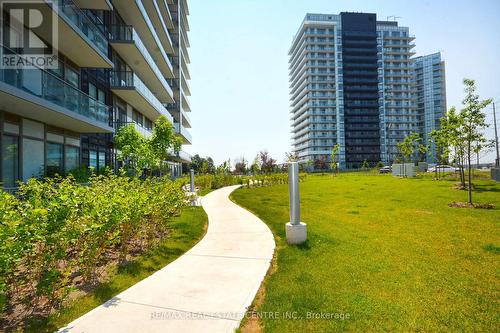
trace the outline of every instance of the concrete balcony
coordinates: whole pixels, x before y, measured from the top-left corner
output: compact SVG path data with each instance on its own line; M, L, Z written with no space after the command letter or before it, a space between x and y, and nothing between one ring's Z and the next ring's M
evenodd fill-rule
M181 94L182 98L182 106L183 110L187 112L191 112L191 108L188 100L184 94Z
M190 87L185 77L186 76L182 76L181 81L181 86L185 95L187 96L191 96Z
M142 79L155 95L162 103L171 103L173 100L173 91L163 76L160 70L135 30L132 26L119 25L111 26L111 45Z
M170 104L166 106L173 118L175 123L180 123L178 122L182 121L182 125L186 128L191 128L191 121L187 113L181 108L179 108L178 104Z
M192 144L192 137L190 133L185 129L185 127L176 122L174 125L175 130L181 137L183 141L183 144Z
M172 15L169 8L168 4L166 0L157 0L157 1L159 5L160 11L165 21L165 23L168 29L174 29L174 25Z
M71 0L59 0L47 3L44 15L51 15L53 11L57 12L58 22L58 50L70 59L80 67L105 68L112 68L114 64L107 58L108 50L108 43L107 39L99 29L81 9ZM50 31L40 33L41 38L47 40L51 40Z
M191 79L187 64L184 57L181 57L181 61L182 73L184 74L185 78L189 80Z
M182 125L186 128L192 128L191 123L191 121L187 114L183 110L182 112Z
M177 153L176 153L172 151L170 153L171 157L170 157L172 161L174 161L184 163L190 163L192 158L191 155L186 152L181 150Z
M163 74L167 78L174 78L174 72L172 64L166 53L158 35L147 11L141 0L120 0L113 3L114 7L120 14L126 23L134 27L155 62Z
M0 70L0 109L28 118L40 121L50 125L63 128L80 133L113 133L113 128L109 125L110 107L97 101L80 90L51 73L40 69L18 70L14 69Z
M86 9L100 10L104 10L108 11L113 9L113 7L110 1L111 0L74 0L74 1L78 7Z
M134 72L126 71L116 71L111 72L110 83L110 87L112 92L124 100L129 104L152 120L156 120L161 115L165 116L169 121L173 123L172 117L163 105L158 99L139 78Z
M190 64L191 62L188 50L185 44L184 39L181 38L181 43L180 43L182 51L182 56L185 57L185 60L187 64Z
M165 22L162 15L162 10L161 12L160 7L156 1L144 1L143 3L146 10L157 34L167 54L173 54L174 52L173 44Z

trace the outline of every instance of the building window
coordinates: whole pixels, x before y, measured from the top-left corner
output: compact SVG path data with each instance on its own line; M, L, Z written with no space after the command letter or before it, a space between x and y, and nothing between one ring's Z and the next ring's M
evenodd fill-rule
M19 157L18 150L19 142L18 137L14 136L4 135L3 134L1 142L2 169L2 176L1 181L4 187L14 187L16 184L16 182L19 178Z
M22 168L23 172L22 173L23 180L26 181L30 178L37 178L43 176L45 167L44 162L44 142L40 140L35 140L27 138L23 138L22 143L22 159L23 163Z
M56 174L62 174L63 170L63 145L55 143L47 143L47 147L46 164L47 165L46 174L49 176L53 176Z
M133 121L138 124L142 126L143 124L143 115L137 111L135 109L133 112Z
M74 70L68 67L66 67L65 70L65 81L77 88L79 88L79 74Z
M98 160L99 170L101 170L105 168L106 166L106 153L101 151L100 153L99 151Z
M97 156L97 151L91 150L89 152L89 167L96 169L97 169L98 165Z
M65 171L68 172L76 169L79 167L80 153L80 149L77 147L70 146L66 146L65 157Z

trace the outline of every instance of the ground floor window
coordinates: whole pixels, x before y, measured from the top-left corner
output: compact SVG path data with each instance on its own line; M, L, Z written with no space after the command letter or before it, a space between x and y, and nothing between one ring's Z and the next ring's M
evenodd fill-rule
M3 135L1 139L2 173L1 181L4 187L14 187L16 184L16 182L19 178L19 155L18 151L19 141L18 137L16 136Z
M95 169L97 169L98 165L97 154L98 156L97 151L93 150L89 150L89 167L91 167Z
M106 166L106 153L102 151L100 151L98 155L98 160L99 170L104 169Z
M66 146L65 150L65 171L68 172L76 169L79 167L80 153L80 149L77 147L70 146Z
M55 143L47 143L46 166L47 164L46 173L49 176L53 176L57 174L63 174L63 156L64 158L63 149L63 145Z
M44 141L25 138L23 138L22 143L22 156L23 164L22 168L23 172L23 180L26 181L30 178L38 178L43 176L44 172Z

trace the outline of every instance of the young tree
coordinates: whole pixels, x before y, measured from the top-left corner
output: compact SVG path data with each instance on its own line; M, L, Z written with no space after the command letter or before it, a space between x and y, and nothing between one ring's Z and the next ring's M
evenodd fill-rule
M261 171L265 173L269 173L274 171L277 165L276 164L276 160L271 157L267 151L261 151L259 154L260 159L261 163Z
M465 107L461 110L460 115L463 120L463 130L466 150L465 150L468 169L468 200L469 204L473 205L472 194L471 158L474 152L473 149L473 144L476 142L486 141L483 131L488 126L486 122L486 115L482 110L492 102L491 99L483 100L481 101L476 93L475 81L470 79L464 79L465 91L465 97L462 103Z
M441 128L446 138L447 143L448 143L453 154L453 158L458 166L460 175L461 187L465 189L465 173L464 169L465 163L465 153L466 149L465 140L465 133L463 129L464 124L464 120L463 113L456 111L455 107L452 107L447 113L445 118L441 121Z
M196 155L192 156L190 165L190 169L193 169L195 173L200 173L200 171L202 167L203 162L206 161L205 159L199 156L199 154L194 154Z
M250 170L253 175L260 173L261 165L261 161L259 155L260 154L257 154L251 166L250 165Z
M231 172L231 162L229 158L227 161L225 161L216 168L216 173L219 174L227 174Z
M333 174L338 173L338 162L337 160L340 147L338 143L333 147L331 154L331 161L330 165Z
M314 159L314 169L319 170L324 170L327 168L327 164L325 156L319 156Z
M116 147L119 151L117 158L125 164L129 169L134 169L136 175L140 175L143 169L148 166L148 160L153 156L149 151L149 146L144 138L135 128L133 124L129 124L118 129L114 138L114 142Z
M403 176L406 176L406 171L405 162L410 161L415 152L415 148L418 142L421 140L419 134L415 132L412 132L412 133L404 138L402 142L398 143L397 144L397 148L403 160Z
M212 158L211 157L207 157L206 159L207 165L207 173L214 174L215 174L215 164Z
M309 158L306 162L306 168L308 172L309 172L313 171L314 165L314 161L310 159Z
M426 157L426 155L429 150L429 146L422 143L419 144L417 149L419 153L419 160L420 162L424 162Z
M243 175L247 173L247 162L243 155L242 157L236 160L234 171L236 174L240 174Z
M369 170L370 166L367 160L365 159L362 164L361 167L361 169L365 171L366 173Z
M434 144L436 148L436 153L437 165L442 164L448 164L448 161L450 153L450 145L449 140L447 134L444 129L446 126L445 124L447 120L446 115L440 119L441 125L441 129L430 132L429 135ZM440 179L439 178L438 168L436 166L435 173L436 179Z
M162 115L155 121L155 125L153 129L153 133L151 138L148 143L151 147L152 152L158 160L159 164L160 173L163 171L163 167L165 163L173 153L176 154L180 151L182 143L181 138L176 134L173 126L166 117Z

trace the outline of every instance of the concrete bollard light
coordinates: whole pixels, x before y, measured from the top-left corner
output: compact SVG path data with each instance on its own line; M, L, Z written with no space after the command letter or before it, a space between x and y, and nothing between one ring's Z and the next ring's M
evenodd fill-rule
M298 162L290 162L288 167L289 173L289 194L290 216L290 221L286 225L286 236L288 244L300 244L306 241L307 237L307 225L300 221L300 204L299 181L299 167Z

